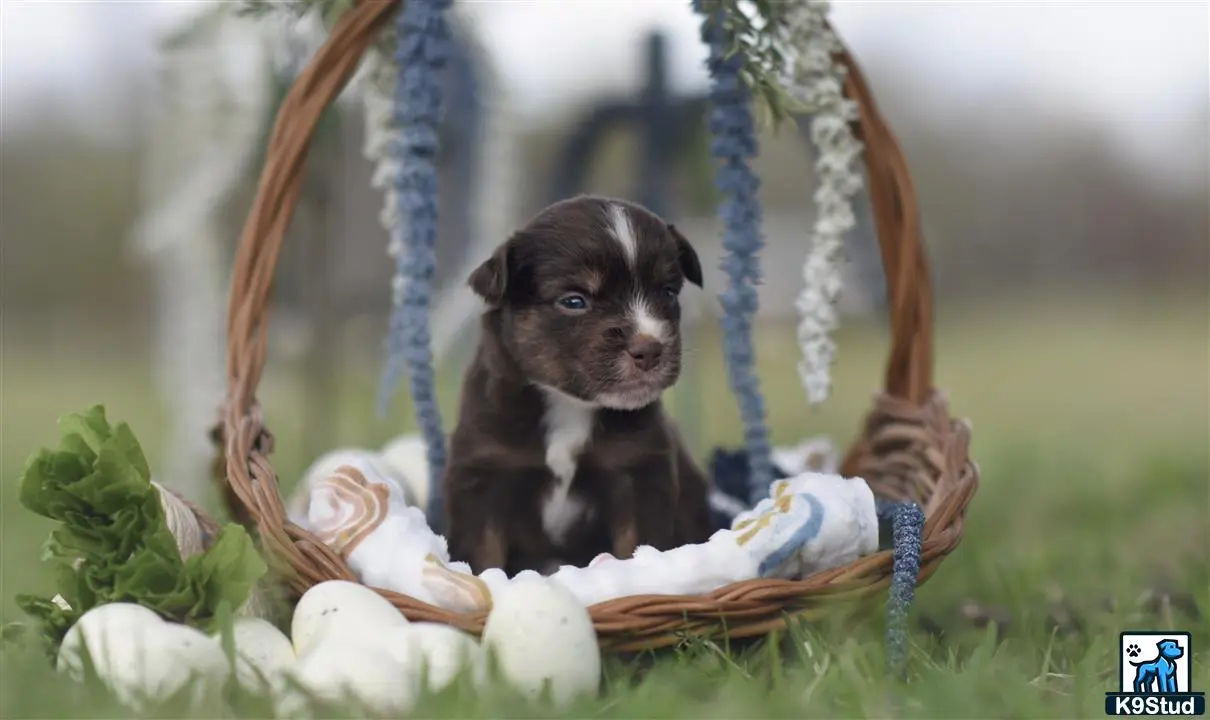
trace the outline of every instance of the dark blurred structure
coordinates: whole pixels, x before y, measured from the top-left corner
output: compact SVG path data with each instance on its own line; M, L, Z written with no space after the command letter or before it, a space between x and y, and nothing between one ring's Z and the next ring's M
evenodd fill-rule
M1115 292L1205 291L1210 260L1210 192L1206 174L1159 184L1115 148L1095 120L1050 113L1019 96L1004 94L1000 102L947 108L944 118L928 107L930 77L917 77L873 57L865 61L868 76L909 157L920 194L938 292L951 297L1001 295L1010 297L1044 288ZM21 126L7 124L0 142L4 181L3 213L0 217L0 302L4 306L6 332L69 333L69 327L97 328L135 343L151 329L147 272L127 252L128 231L137 210L138 131L131 131L132 145L103 145L76 134L50 109ZM649 69L646 87L640 97L607 101L580 114L571 125L555 118L549 126L527 128L519 175L540 179L527 185L526 210L536 209L552 197L583 188L629 194L674 217L712 214L711 169L701 128L701 98L674 97L666 88L659 39L648 39ZM340 191L340 204L339 251L329 270L335 315L385 314L390 266L384 260L385 235L376 221L382 198L368 186L370 167L360 156L360 124L355 113L339 124L336 169L326 173ZM809 196L809 144L785 132L762 137L762 155L757 162L768 212L797 211ZM474 160L458 149L479 130L470 122L450 127L449 162L443 184L442 268L454 268L463 249L457 193L475 173ZM1206 155L1205 137L1210 115L1195 119L1193 154ZM869 229L854 234L855 261L870 256ZM284 260L279 281L285 288L307 263ZM233 244L246 208L232 207L229 222ZM617 123L632 123L641 128L641 137L627 137ZM305 252L291 242L286 252Z
M704 96L674 97L668 85L666 35L655 31L646 37L643 88L637 97L606 100L588 110L574 123L572 132L564 142L556 159L546 200L550 202L585 191L588 175L605 138L611 132L623 127L639 136L637 157L634 168L634 190L629 196L659 215L672 215L669 198L674 164L690 150L690 144L699 137L683 130L702 123L707 103Z
M624 194L660 215L675 220L686 215L686 202L675 196L677 170L704 150L708 137L704 131L708 106L706 94L675 95L668 84L668 37L659 31L648 34L644 40L643 87L635 97L606 100L582 113L555 158L546 203L585 191L596 159L610 133L623 128L637 137L630 190ZM858 197L859 224L850 241L850 256L863 287L876 294L875 306L882 307L884 284L881 280L881 267L866 206L866 197L863 191ZM814 148L809 139L810 115L795 117L804 157L814 163ZM805 206L810 202L811 176L805 176L798 190ZM709 211L699 206L697 212Z

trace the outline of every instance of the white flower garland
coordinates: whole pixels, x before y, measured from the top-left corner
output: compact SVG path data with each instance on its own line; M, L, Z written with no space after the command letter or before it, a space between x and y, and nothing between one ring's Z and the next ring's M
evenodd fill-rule
M788 10L788 32L792 46L799 49L791 70L790 85L795 96L813 111L810 129L811 140L817 149L815 168L818 174L818 187L814 195L816 215L810 234L810 248L803 267L804 288L795 303L800 315L797 337L803 356L797 367L810 404L818 404L827 399L831 386L830 369L836 354L836 345L832 335L839 325L836 303L842 288L840 262L843 256L843 235L856 225L850 198L862 187L861 175L852 168L863 148L852 132L850 123L858 117L857 104L843 96L845 70L832 57L842 47L826 22L830 3L825 0L801 0Z
M370 48L358 75L350 85L359 87L364 113L365 129L362 155L374 164L369 185L383 193L384 203L379 215L379 222L389 235L388 254L396 264L404 252L402 233L395 232L402 221L399 194L394 185L394 179L399 174L400 162L395 152L399 132L395 124L392 87L397 70L391 58L385 55L377 48ZM404 278L397 272L392 279L392 304L400 302L404 288Z
M475 215L471 219L473 243L468 253L465 275L511 230L517 218L520 185L515 176L519 134L513 120L508 93L486 49L480 44L474 15L456 3L451 19L473 47L485 107L480 180L471 206ZM388 233L388 255L395 261L404 251L401 234L393 231L402 223L400 200L393 183L400 169L395 150L398 131L394 121L394 87L397 70L393 57L393 32L389 27L369 50L351 81L338 99L338 103L361 102L365 125L362 155L374 165L369 185L384 194L378 221ZM242 7L267 21L280 39L274 43L276 68L287 74L295 75L326 37L325 20L337 16L341 3L330 0L309 0L301 4L276 0L245 2ZM480 311L477 298L460 282L437 298L433 312L432 347L435 358L441 359ZM393 302L402 294L406 280L397 274L392 279Z
M461 275L465 276L508 234L516 221L520 185L516 180L518 134L508 101L508 94L487 50L479 44L474 17L456 4L451 18L470 43L480 80L484 117L480 176L471 205L474 215L471 219L472 242ZM392 231L402 222L399 197L393 182L399 171L399 160L393 153L398 132L393 115L393 88L396 69L393 59L376 46L370 50L358 76L351 85L358 85L364 108L366 127L363 156L375 164L370 186L383 192L385 201L378 220L390 235L388 254L395 260L404 251L401 234ZM478 300L463 283L457 283L437 298L433 311L431 347L435 358L443 358L481 308ZM402 294L406 280L397 273L392 280L393 301Z
M272 116L272 76L295 77L327 38L320 11L313 9L300 13L296 7L279 2L281 12L271 13L261 23L239 16L235 4L204 8L165 34L160 63L160 86L168 99L158 107L149 134L150 147L144 170L144 207L131 239L135 252L153 264L157 298L158 381L170 417L163 478L189 497L204 497L212 451L207 435L224 392L222 323L226 269L222 250L224 229L217 224L220 206L235 192L255 160L267 117ZM372 183L388 193L382 221L388 227L394 224L398 212L391 181L393 171L389 137L374 129L389 128L391 119L390 76L392 62L375 46L340 100L344 104L359 93L367 105L367 156L379 161Z
M271 61L265 47L265 31L236 18L224 6L208 6L165 35L158 61L159 89L165 99L154 107L142 177L143 206L132 237L135 252L153 265L157 309L157 376L159 391L168 408L168 435L164 452L164 481L188 497L203 498L209 485L209 465L213 451L207 436L224 393L223 338L224 287L227 270L222 250L225 230L219 223L219 208L228 200L255 159L265 117L270 108ZM252 53L232 53L231 48L248 48Z

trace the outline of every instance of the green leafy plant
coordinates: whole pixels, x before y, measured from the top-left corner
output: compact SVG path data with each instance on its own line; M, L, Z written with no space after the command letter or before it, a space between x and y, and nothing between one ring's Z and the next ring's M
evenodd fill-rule
M702 0L701 7L704 14L721 19L721 26L729 41L728 55L740 55L741 61L740 78L752 94L756 107L764 121L776 127L785 121L792 121L794 113L805 111L807 107L787 90L786 71L794 51L788 30L790 4L782 0Z
M286 2L270 0L242 0L236 7L236 12L241 15L256 18L260 18L277 13L284 13L297 18L313 12L318 12L326 28L331 28L339 18L355 4L354 0L299 0Z
M152 486L148 463L131 429L124 422L111 427L102 406L94 406L83 413L67 415L59 420L61 438L58 449L43 448L27 460L20 483L20 500L27 509L58 522L45 546L44 558L55 563L56 590L69 607L47 598L19 594L17 605L40 623L48 640L56 648L66 631L86 610L111 601L139 603L169 620L211 631L218 620L223 605L238 609L267 569L244 528L230 523L221 530L211 548L184 561L167 524L158 491Z

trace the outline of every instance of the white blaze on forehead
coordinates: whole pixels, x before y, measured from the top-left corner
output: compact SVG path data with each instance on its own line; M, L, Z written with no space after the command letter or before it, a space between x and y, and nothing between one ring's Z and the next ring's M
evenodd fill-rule
M561 543L574 522L581 516L585 507L582 499L570 495L569 491L576 474L579 456L590 438L595 415L595 406L552 388L542 387L545 397L545 409L544 420L546 445L545 462L555 477L556 483L542 504L542 518L544 530L555 543Z
M621 247L624 257L631 268L635 267L637 260L637 237L627 209L623 205L616 203L609 203L607 211L609 223L609 229L611 234Z
M631 302L628 313L633 323L636 335L647 335L660 342L667 342L669 334L668 322L655 316L649 303L644 295L637 295Z

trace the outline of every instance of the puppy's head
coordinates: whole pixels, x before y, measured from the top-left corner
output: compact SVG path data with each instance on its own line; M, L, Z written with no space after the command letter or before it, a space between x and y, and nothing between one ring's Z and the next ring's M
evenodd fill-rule
M700 260L686 239L672 226L640 206L619 200L582 196L552 204L508 240L468 278L471 287L499 316L493 331L528 381L603 407L624 410L641 408L656 400L679 377L681 356L679 296L685 282L702 285Z

